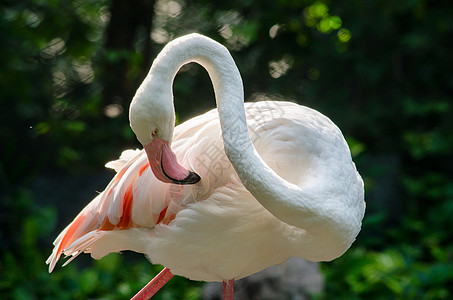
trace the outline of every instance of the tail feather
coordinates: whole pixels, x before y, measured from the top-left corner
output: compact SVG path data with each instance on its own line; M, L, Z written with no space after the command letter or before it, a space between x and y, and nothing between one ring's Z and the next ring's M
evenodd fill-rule
M101 195L99 195L83 210L79 214L59 235L54 242L54 247L53 251L49 257L46 261L46 264L49 264L49 273L52 272L57 262L60 258L63 253L68 256L69 255L73 255L72 252L68 254L67 250L76 240L85 235L89 232L93 230L98 222L98 216L93 214L91 208L96 205ZM84 249L79 249L82 253Z

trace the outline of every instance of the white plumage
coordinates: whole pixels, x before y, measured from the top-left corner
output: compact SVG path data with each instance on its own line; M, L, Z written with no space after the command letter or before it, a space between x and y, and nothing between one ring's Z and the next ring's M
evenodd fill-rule
M148 166L153 163L149 152L134 150L124 151L119 160L106 164L118 172L104 192L94 199L56 239L54 251L47 261L51 272L62 253L74 257L82 252L87 252L97 259L111 252L130 250L144 253L153 263L165 265L172 273L197 280L210 281L224 281L241 278L259 271L269 266L283 262L292 256L317 261L331 260L343 254L350 246L359 232L365 208L363 182L352 161L349 149L339 129L326 117L312 109L292 103L269 101L246 103L244 112L242 81L232 58L223 46L203 36L193 34L178 39L169 44L156 59L150 72L134 98L131 108L131 125L145 149L156 139L170 141L178 163L202 177L199 182L189 185L168 184L157 179L154 170ZM218 108L190 120L172 129L174 117L171 88L175 74L182 65L194 60L206 68L213 82ZM159 129L156 137L150 134L154 128Z

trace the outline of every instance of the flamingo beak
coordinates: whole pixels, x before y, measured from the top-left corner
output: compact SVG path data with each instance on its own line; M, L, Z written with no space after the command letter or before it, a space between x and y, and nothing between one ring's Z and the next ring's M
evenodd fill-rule
M156 178L165 183L173 183L182 185L189 184L194 184L200 181L200 175L186 169L178 163L175 153L171 150L170 143L160 138L154 138L152 142L144 146L151 168Z

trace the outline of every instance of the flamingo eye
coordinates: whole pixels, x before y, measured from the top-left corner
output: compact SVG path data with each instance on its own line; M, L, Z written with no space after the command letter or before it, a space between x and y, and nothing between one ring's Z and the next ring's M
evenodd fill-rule
M157 128L153 130L151 134L153 137L157 135L158 133L158 129Z

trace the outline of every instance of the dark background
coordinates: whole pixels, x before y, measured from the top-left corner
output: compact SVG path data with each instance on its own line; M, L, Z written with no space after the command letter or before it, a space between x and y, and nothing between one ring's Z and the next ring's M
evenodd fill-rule
M146 74L153 59L166 42L186 33L198 32L215 39L229 48L243 76L246 99L285 99L315 108L333 120L342 130L351 148L354 160L365 181L367 208L362 231L350 250L338 260L321 264L326 283L324 292L315 299L451 299L453 295L453 244L451 240L453 225L453 100L453 2L418 0L384 1L310 1L288 0L257 1L123 0L80 1L3 0L0 8L0 299L127 299L145 284L159 268L151 266L143 256L127 253L123 255L113 254L97 262L84 254L63 269L58 266L50 276L44 263L51 250L51 242L68 223L107 183L114 174L103 167L105 163L118 157L123 149L140 147L128 125L128 107L135 90ZM197 65L183 67L174 84L175 103L179 121L183 121L214 106L213 91L206 72ZM201 284L176 277L156 299L198 299Z

